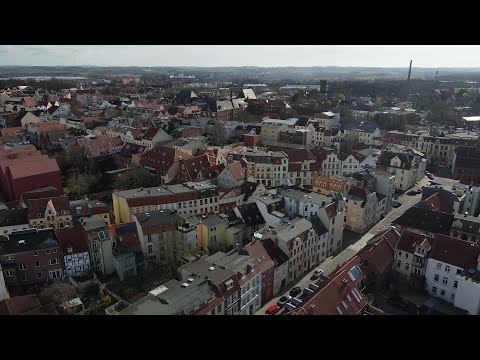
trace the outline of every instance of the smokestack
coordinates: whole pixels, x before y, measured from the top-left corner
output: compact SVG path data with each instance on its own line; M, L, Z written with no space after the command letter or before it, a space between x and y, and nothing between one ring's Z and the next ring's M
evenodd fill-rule
M408 81L410 81L411 73L412 63L413 59L412 61L411 59L410 64L408 76Z

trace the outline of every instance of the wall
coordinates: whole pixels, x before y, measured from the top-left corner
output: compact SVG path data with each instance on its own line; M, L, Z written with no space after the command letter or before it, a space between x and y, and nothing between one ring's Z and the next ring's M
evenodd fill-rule
M64 255L65 268L65 272L67 276L81 276L90 270L90 260L88 252L79 253L68 255Z
M432 259L428 259L426 268L425 277L426 281L425 285L425 289L433 296L440 298L448 302L453 304L455 295L458 289L454 287L455 282L458 281L457 272L460 272L464 269L436 260ZM439 275L439 280L435 282L434 278L436 274ZM443 280L445 277L447 280L447 284L443 284ZM433 292L433 287L437 288L436 292ZM446 292L443 296L441 293L442 290ZM451 271L446 271L449 267ZM454 296L452 299L452 295Z
M469 315L480 315L480 284L476 282L471 281L463 276L457 276L458 281L457 294L455 298L454 305L456 307L468 311Z

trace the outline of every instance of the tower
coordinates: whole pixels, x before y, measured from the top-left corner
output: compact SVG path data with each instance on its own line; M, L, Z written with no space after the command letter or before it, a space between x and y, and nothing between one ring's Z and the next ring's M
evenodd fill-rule
M410 63L409 71L408 76L408 81L410 81L411 73L412 65L412 61L414 60L411 60Z

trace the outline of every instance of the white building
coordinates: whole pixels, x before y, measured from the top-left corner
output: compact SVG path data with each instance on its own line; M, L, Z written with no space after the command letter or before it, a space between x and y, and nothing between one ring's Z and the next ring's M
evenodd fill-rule
M456 300L459 281L459 276L465 270L473 269L473 273L477 269L480 252L479 244L475 244L455 238L437 234L427 261L425 276L425 288L431 295L442 299L450 303L454 304ZM465 291L460 295L465 296L469 296L471 290L475 288L464 283L462 285ZM457 302L461 304L467 302L468 300L459 299Z
M318 216L320 209L328 204L332 203L331 197L326 196L315 192L312 192L298 188L289 188L283 189L281 188L276 191L277 195L283 199L284 203L283 211L290 217L294 217L296 215L309 219L313 216Z
M337 194L333 202L326 206L320 209L318 216L325 227L328 231L328 241L326 250L329 257L335 251L341 247L342 243L344 226L345 214L345 203L343 198L340 199Z
M467 311L469 315L480 315L480 288L479 273L480 269L478 265L476 269L470 269L463 273L458 275L457 276L458 286L457 284L456 294L454 302L454 306Z

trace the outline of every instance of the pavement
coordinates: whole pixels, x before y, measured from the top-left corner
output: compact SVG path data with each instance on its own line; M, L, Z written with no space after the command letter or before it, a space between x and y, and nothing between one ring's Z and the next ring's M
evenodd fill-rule
M379 233L389 228L392 222L399 217L408 209L417 203L421 200L421 193L411 196L405 193L399 196L396 200L402 204L399 208L394 208L379 222L375 225L365 234L358 234L345 230L344 231L342 242L342 247L336 252L334 257L331 256L318 266L314 268L302 278L298 279L280 291L278 295L257 311L254 315L264 315L267 308L275 303L283 296L288 295L291 289L297 286L303 288L308 286L314 271L319 268L323 269L325 277L329 275L336 269L337 265L342 263L348 260L364 248L369 240ZM451 190L451 187L459 181L446 178L435 178L434 182L440 184L443 188ZM427 177L423 177L412 189L417 189L423 186L428 186L430 181Z

